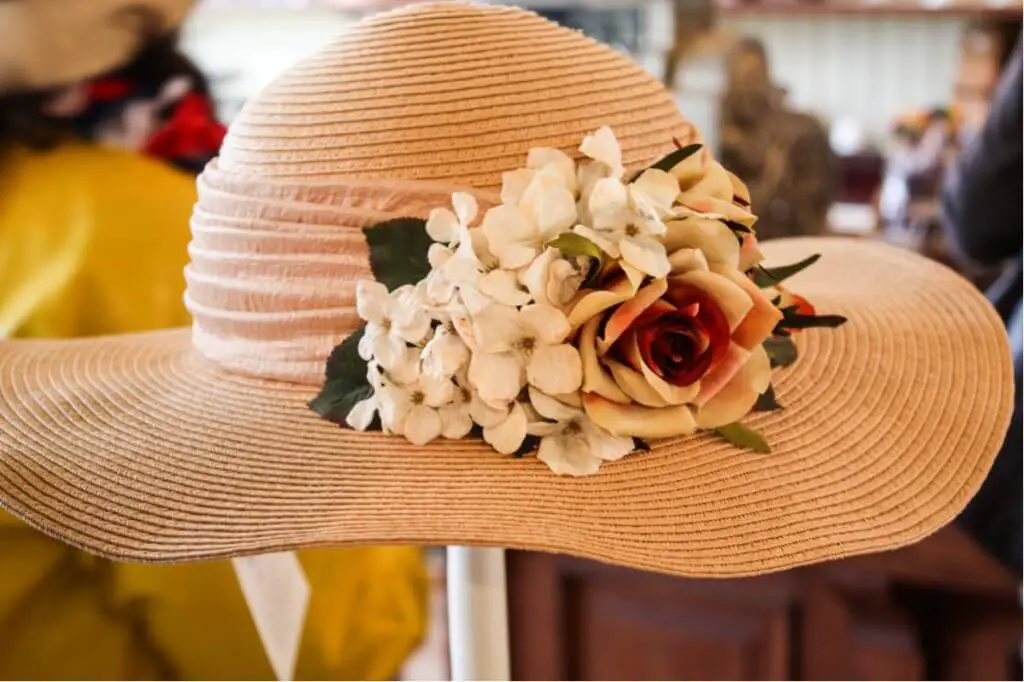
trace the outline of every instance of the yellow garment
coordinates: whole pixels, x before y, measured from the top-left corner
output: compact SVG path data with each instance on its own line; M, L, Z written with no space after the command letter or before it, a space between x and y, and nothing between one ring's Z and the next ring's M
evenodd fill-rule
M190 212L195 199L194 179L137 155L82 145L67 145L46 154L17 150L0 157L0 337L64 337L121 333L189 324L181 298ZM168 566L117 564L86 555L48 538L0 512L0 679L272 679L272 674L229 562ZM297 679L383 679L392 677L425 629L426 577L420 551L411 547L306 551L299 554L313 591L297 668Z

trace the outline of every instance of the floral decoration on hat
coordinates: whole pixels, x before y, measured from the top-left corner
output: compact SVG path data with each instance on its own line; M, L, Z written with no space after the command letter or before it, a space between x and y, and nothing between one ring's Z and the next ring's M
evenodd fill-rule
M817 261L817 256L777 269L762 266L746 186L696 145L683 146L626 180L619 145L611 129L605 126L584 139L579 149L587 158L578 164L561 150L531 149L524 168L503 174L501 203L480 216L475 198L467 193L453 193L450 207L436 207L427 220L406 218L379 224L366 232L375 280L358 282L356 311L366 323L331 352L322 391L309 405L321 416L351 428L395 433L415 444L480 436L499 453L520 456L534 453L556 473L578 476L596 473L601 464L649 447L645 440L712 431L741 448L769 453L765 438L740 422L753 411L781 410L771 386L771 369L793 363L798 355L790 335L807 327L839 327L846 318L818 314L810 303L784 287L783 281Z

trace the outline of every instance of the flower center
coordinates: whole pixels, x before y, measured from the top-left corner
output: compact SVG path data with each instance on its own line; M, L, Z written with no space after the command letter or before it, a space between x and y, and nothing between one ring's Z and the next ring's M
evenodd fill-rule
M410 402L414 405L422 405L425 399L425 394L421 391L413 391L410 395Z
M465 388L461 388L460 393L461 399L463 403L470 403L472 399L471 392Z
M625 233L627 236L634 237L638 235L640 231L639 227L633 224L629 224L625 229Z
M389 332L392 328L392 322L390 318L384 318L381 322L381 327L385 332Z
M514 348L519 351L527 354L532 352L536 346L536 339L532 337L523 337L514 344Z
M573 420L567 423L563 429L563 433L570 436L575 435L582 433L582 427L578 421Z

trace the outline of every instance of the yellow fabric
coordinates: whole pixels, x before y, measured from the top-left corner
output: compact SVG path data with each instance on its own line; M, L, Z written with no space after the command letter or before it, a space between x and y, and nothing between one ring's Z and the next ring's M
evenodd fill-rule
M81 145L67 145L46 154L17 150L0 157L0 337L65 337L120 333L189 324L188 316L181 301L189 218L195 195L193 179L150 160L122 152ZM273 677L229 562L160 566L116 564L92 557L53 541L0 512L0 679L269 679ZM427 581L420 551L411 547L305 551L299 555L313 590L297 671L298 679L383 679L392 677L425 629Z

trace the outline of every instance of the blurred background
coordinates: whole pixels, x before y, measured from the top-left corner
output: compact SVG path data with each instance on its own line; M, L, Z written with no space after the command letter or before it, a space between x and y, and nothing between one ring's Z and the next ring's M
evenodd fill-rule
M536 0L516 3L622 50L664 82L720 160L750 185L760 239L833 233L890 242L946 263L992 294L1011 327L1020 307L1020 56L1021 0ZM18 36L0 37L0 146L0 337L67 337L188 325L180 299L195 175L212 156L240 107L283 69L325 44L364 15L406 3L363 0L247 0L145 1L184 9L167 36L100 69L54 80L17 81ZM1020 679L1020 431L1010 460L990 478L1004 482L975 517L903 550L752 579L714 582L672 579L562 557L508 552L513 675L518 679ZM0 515L0 679L268 679L271 673L229 566L126 567L84 557ZM443 553L406 547L302 553L314 594L296 672L299 679L448 679ZM1016 65L1016 140L1011 145L1008 199L1018 212L988 221L1009 230L1011 247L965 255L948 223L943 230L943 187L987 125L1002 73ZM12 8L41 0L0 0L0 33ZM90 196L93 227L84 231L79 196ZM50 70L65 67L51 53Z

